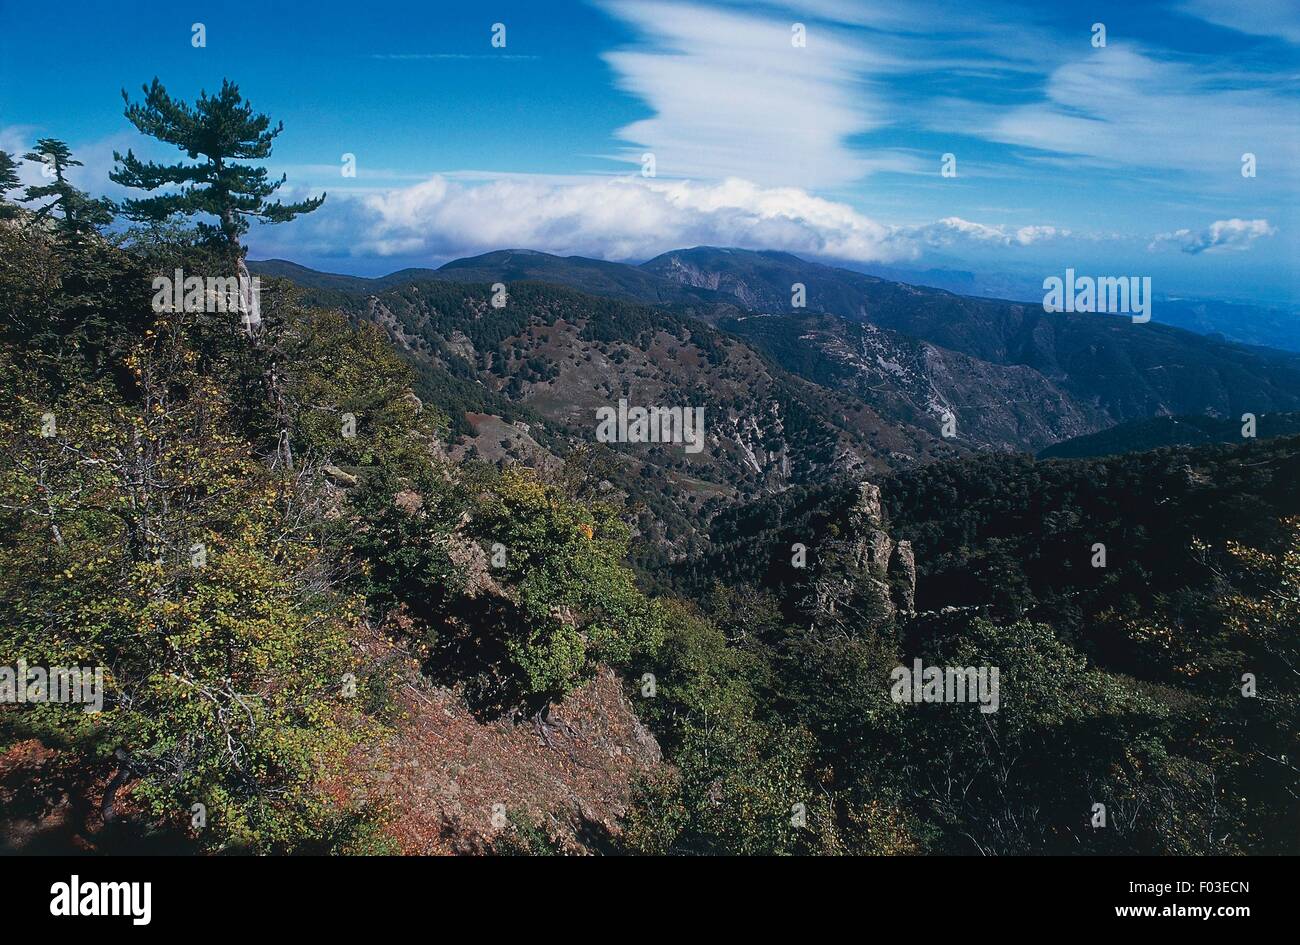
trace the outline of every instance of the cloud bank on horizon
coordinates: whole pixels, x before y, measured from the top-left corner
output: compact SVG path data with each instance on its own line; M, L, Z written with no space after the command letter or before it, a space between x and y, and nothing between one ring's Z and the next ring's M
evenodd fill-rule
M286 248L316 239L316 251L326 252L342 217L351 231L360 235L354 250L364 255L441 258L502 248L538 248L561 255L578 255L619 260L643 260L681 246L714 245L753 249L781 249L810 256L856 262L899 262L919 259L927 248L979 243L1001 247L1022 246L1070 235L1051 226L996 227L950 217L925 225L884 225L842 203L824 199L797 188L765 187L737 178L711 183L618 177L560 183L519 178L471 184L439 175L413 186L348 199L313 230L311 217L294 233L274 233Z

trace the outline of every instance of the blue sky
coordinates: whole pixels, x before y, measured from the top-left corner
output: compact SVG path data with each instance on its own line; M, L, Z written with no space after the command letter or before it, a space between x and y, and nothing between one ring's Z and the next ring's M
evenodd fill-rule
M158 76L174 95L188 98L230 76L254 105L286 123L271 164L289 175L293 195L329 191L325 208L308 218L250 234L253 257L280 256L324 269L371 274L512 246L631 260L698 243L780 249L857 266L944 267L1045 276L1065 270L1153 276L1157 293L1300 302L1296 200L1300 169L1300 4L1210 0L1062 3L807 0L793 4L632 0L550 3L324 3L307 4L113 2L79 10L48 4L12 4L0 46L0 148L25 150L38 134L63 137L86 163L78 181L93 191L123 196L107 179L114 147L168 157L142 140L122 117L121 95ZM1242 177L1242 154L1255 154L1257 176ZM343 154L356 155L356 177L341 175ZM943 154L956 156L956 177L940 174ZM206 28L206 48L191 45L194 22ZM491 45L494 23L505 24L505 48ZM1093 23L1105 24L1106 46L1094 47ZM655 177L641 174L645 153L655 155ZM790 42L795 23L805 26L806 46Z

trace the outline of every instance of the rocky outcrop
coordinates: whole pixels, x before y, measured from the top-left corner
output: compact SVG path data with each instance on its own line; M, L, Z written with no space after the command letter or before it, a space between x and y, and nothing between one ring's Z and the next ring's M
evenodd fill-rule
M893 586L895 603L900 611L907 613L915 613L915 602L917 575L915 555L910 541L902 540L897 543L891 572L895 578Z
M411 516L419 515L424 506L423 498L417 492L408 489L397 492L394 496L394 504L398 509Z
M914 551L909 541L897 541L889 534L879 486L865 481L859 484L857 495L848 511L842 538L829 541L819 557L818 569L813 579L810 599L813 621L839 625L852 632L888 624L900 614L914 612L916 585L916 564Z
M412 406L417 414L423 412L423 402L412 390L408 390L403 393L402 400Z
M882 496L880 488L874 484L867 481L859 483L857 499L850 513L851 520L880 526L883 522L883 515Z

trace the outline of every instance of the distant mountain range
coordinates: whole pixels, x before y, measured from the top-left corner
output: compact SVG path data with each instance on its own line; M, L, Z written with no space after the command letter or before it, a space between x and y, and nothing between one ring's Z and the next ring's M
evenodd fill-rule
M554 462L580 444L591 449L620 495L653 511L640 520L653 548L671 559L690 555L701 525L722 507L845 475L874 478L921 463L988 450L1073 455L1183 443L1155 418L1179 417L1178 431L1201 430L1208 439L1229 440L1181 418L1202 418L1215 430L1239 429L1241 415L1300 411L1300 355L1224 341L1172 327L1106 315L1045 313L1039 305L968 297L814 263L789 254L700 247L667 253L638 266L513 249L455 261L436 270L410 269L371 279L323 273L280 260L249 263L253 272L290 279L302 287L306 302L334 307L381 326L418 372L418 391L451 412L455 449L487 458ZM671 444L595 444L595 411L622 401L631 405L704 407L709 448L694 456ZM495 283L506 285L506 306L490 304ZM792 307L792 285L804 285L806 306Z
M1156 292L1152 318L1161 323L1203 334L1220 335L1227 340L1300 352L1300 308L1294 304L1233 301L1209 298L1171 296ZM865 264L846 266L852 270L894 281L943 289L961 295L1036 303L1043 297L1042 273L987 272L979 273L951 268L912 269L901 267Z
M1154 323L1136 324L1118 316L1046 313L1037 305L963 296L809 262L787 253L698 247L664 254L638 266L521 250L505 250L451 262L436 270L407 269L374 280L320 273L278 260L254 264L255 271L289 278L307 287L375 295L401 285L428 280L483 284L535 281L567 286L589 294L664 306L747 336L779 359L790 357L788 339L774 338L772 328L746 325L745 316L758 313L804 317L816 312L890 331L928 345L922 361L953 362L953 352L981 361L919 368L935 384L937 413L950 406L978 444L1034 448L1120 422L1159 415L1203 414L1224 416L1294 409L1300 384L1300 360L1293 354L1248 347ZM1045 397L1065 399L1019 422L1024 432L979 433L980 419L961 412L992 409L988 394L1002 388L1018 390L1027 383ZM877 367L861 366L850 386L889 384L890 351L876 350L865 354ZM973 372L987 375L994 388L984 386L973 396L943 390L945 375ZM824 347L828 358L843 361L846 328L832 330L826 321L808 343ZM1042 378L1008 377L998 368L1029 368ZM805 307L792 308L792 285L805 286ZM892 350L896 336L874 339ZM908 379L914 400L920 379ZM805 360L796 357L786 367L796 370ZM903 353L915 362L916 349Z
M639 265L576 257L562 257L531 250L504 250L453 261L438 269L408 268L367 282L380 287L411 279L430 278L464 281L531 279L569 285L587 292L655 303L733 302L757 290L738 270L758 271L744 262L746 256L764 257L765 268L780 268L782 261L794 260L797 267L820 266L820 270L890 282L937 289L968 297L1036 304L1042 295L1041 277L1007 272L978 273L952 268L911 269L904 267L872 265L834 266L808 262L786 253L698 247L667 253ZM1300 311L1293 306L1190 297L1171 297L1157 293L1152 319L1160 323L1240 343L1300 352ZM334 278L348 280L355 278L321 273L280 260L271 260L258 265L303 282L323 286ZM714 271L727 270L727 277L711 290L706 281L699 285L684 285L680 275L701 260L712 257ZM808 308L842 315L853 300L830 296L809 301Z

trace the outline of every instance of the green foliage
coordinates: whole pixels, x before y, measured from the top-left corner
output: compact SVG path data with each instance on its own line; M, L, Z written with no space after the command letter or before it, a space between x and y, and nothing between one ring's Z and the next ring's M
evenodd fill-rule
M32 219L38 222L50 217L61 237L71 242L81 242L99 229L112 223L116 206L108 198L93 199L70 183L65 176L67 168L82 164L73 158L67 145L58 139L42 138L37 141L35 150L24 155L26 160L40 163L46 176L53 178L52 183L27 187L21 201L30 202L51 198L50 202L36 208Z
M508 815L507 827L494 842L492 852L497 855L512 856L555 856L564 855L560 845L544 831L542 827L528 818L511 810Z
M0 548L3 576L3 662L106 667L108 693L104 712L86 715L76 706L49 703L10 721L24 734L67 740L93 764L114 763L134 780L133 796L157 821L180 828L194 803L206 804L209 821L197 842L218 849L292 850L316 837L334 814L316 786L338 765L359 731L352 709L341 697L344 674L356 668L347 642L358 602L331 591L334 566L322 549L320 531L301 516L311 494L259 464L227 421L220 385L197 370L199 360L176 324L163 317L129 351L122 364L132 381L125 395L109 381L67 377L56 391L25 370L8 373L0 479L5 539Z
M621 846L630 855L657 856L677 853L679 840L687 829L690 821L679 778L671 774L661 774L657 776L641 776L634 779L631 786L631 802L622 823Z
M673 749L685 743L690 730L709 725L730 729L740 726L753 715L757 702L754 686L762 670L762 660L743 650L729 646L722 632L690 606L666 600L663 604L664 632L663 643L648 666L656 679L656 696L644 702L643 714L656 728L667 747Z
M295 419L290 432L294 455L301 460L327 461L343 467L362 467L377 464L379 457L391 458L414 450L426 452L429 441L445 426L438 408L427 408L410 394L413 373L395 352L380 329L369 323L356 328L338 313L308 311L277 335L274 355L283 366L285 408ZM355 420L355 434L343 436L343 416L350 414Z
M7 337L27 345L26 360L40 367L45 380L58 384L58 377L87 370L98 373L111 370L124 354L129 334L143 332L148 316L148 272L145 267L98 236L94 230L100 217L83 209L84 194L57 181L52 186L61 193L46 208L71 208L72 217L50 215L51 225L25 225L20 221L0 227L0 282L5 288L0 297L0 323Z
M729 580L730 586L697 589L729 644L709 661L721 669L737 651L750 654L747 711L805 729L814 738L802 778L817 789L808 809L807 848L828 852L1204 854L1294 850L1296 773L1284 759L1296 757L1294 688L1283 666L1293 665L1290 556L1297 539L1282 518L1295 513L1296 440L1170 450L1097 461L1044 463L1000 455L900 472L882 485L891 536L912 540L920 571L920 616L877 628L795 624L807 574L788 567L791 541L807 542L813 565L826 565L848 535L854 484L799 490L723 513L714 521L712 556L690 567ZM1000 710L987 716L968 704L896 704L889 695L890 670L920 657L926 665L999 666ZM679 784L643 801L660 819L688 824L645 834L654 819L635 811L632 821L648 848L666 849L689 835L691 790ZM645 699L647 713L676 762L692 770L677 731L686 712L672 701L674 672L660 660L662 703ZM757 586L774 592L784 627L744 603ZM1252 699L1240 692L1247 671L1270 684ZM1106 804L1108 827L1094 829L1089 820L1095 803ZM1091 567L1094 541L1108 545L1107 568ZM672 654L676 636L670 623L664 654ZM714 685L707 670L698 677L701 690Z
M167 193L127 202L136 229L106 240L112 207L70 186L64 172L77 164L62 141L42 138L28 157L50 167L54 182L27 190L33 210L0 209L0 549L0 663L104 667L108 685L103 713L51 702L0 711L0 747L34 737L109 787L101 801L110 816L119 785L143 821L210 851L389 853L396 849L382 812L351 801L353 754L402 719L392 680L414 652L426 673L496 721L529 711L549 751L548 706L609 663L631 682L642 719L655 731L668 762L636 780L620 844L641 853L1294 853L1300 620L1300 440L1284 440L1070 463L1001 456L908 468L883 484L891 537L912 541L920 569L920 615L869 612L853 488L815 480L836 462L849 422L842 402L750 358L736 341L682 314L514 280L507 309L492 310L485 286L398 278L364 290L326 278L304 296L283 280L267 279L261 329L251 340L223 313L151 312L148 285L156 272L217 273L241 255L249 218L279 223L320 205L268 203L279 186L261 166L281 128L243 102L233 83L191 106L172 100L156 79L126 116L141 130L203 162L162 166L119 154L118 183ZM732 496L761 487L747 472L699 505L711 540L673 544L692 522L661 495L699 471L675 459L546 441L566 462L545 472L449 460L444 440L468 429L467 410L532 419L524 400L562 374L547 347L564 330L622 371L609 389L627 391L652 346L668 341L666 362L706 364L732 386L722 393L676 382L714 415L750 415L758 394L779 406L782 433L758 445L791 452L793 489L708 518ZM890 675L917 657L926 664L998 668L999 706L894 701ZM562 845L531 820L515 820L497 851L554 854ZM834 374L766 320L771 350L810 377ZM845 584L836 621L808 612L809 575ZM372 288L416 356L404 360L367 316ZM631 559L694 600L649 596L637 582ZM0 196L17 185L13 159L0 151ZM791 542L809 544L811 568L790 566ZM597 265L585 277L606 288L618 275ZM1094 803L1108 807L1106 830L1088 825ZM1096 541L1108 545L1107 568L1090 566ZM622 508L608 503L617 481L633 495ZM202 831L189 826L194 803L208 811ZM191 229L173 217L217 217Z
M17 173L17 164L12 155L0 149L0 220L17 218L21 215L19 209L6 201L5 196L7 192L16 189L20 182Z
M1038 454L1039 459L1060 458L1090 458L1153 450L1159 448L1216 443L1241 443L1243 423L1237 419L1200 415L1174 417L1164 416L1127 422L1095 433L1070 439L1043 449ZM1300 434L1300 415L1293 413L1271 413L1259 415L1256 434L1259 439Z
M625 843L640 853L701 852L756 853L793 852L812 839L806 828L792 824L794 804L814 804L807 777L811 739L803 728L757 717L766 667L761 656L729 644L720 629L688 605L664 601L664 642L649 664L655 677L655 697L637 700L678 768L677 776L648 779L637 785Z
M610 507L577 505L566 501L555 487L545 485L526 472L512 467L500 476L477 505L472 528L483 543L504 545L507 560L500 577L509 582L523 625L510 630L505 649L527 681L527 691L536 694L562 693L572 687L598 660L626 666L635 656L655 650L663 636L659 613L635 586L632 573L623 563L630 532Z
M124 201L123 210L133 220L161 221L178 214L217 216L218 226L200 222L200 233L227 246L240 258L239 240L249 227L249 217L272 223L282 223L319 208L326 195L291 204L267 201L287 180L270 181L266 168L237 162L262 160L270 156L275 138L284 130L281 122L272 129L268 115L255 113L251 105L243 100L237 85L225 79L216 96L202 92L194 106L172 99L157 78L143 88L144 100L133 104L123 89L126 118L143 134L178 148L192 160L202 155L203 163L163 165L137 158L129 148L125 155L113 152L119 166L109 177L124 186L151 191L170 186L182 188L176 192Z

